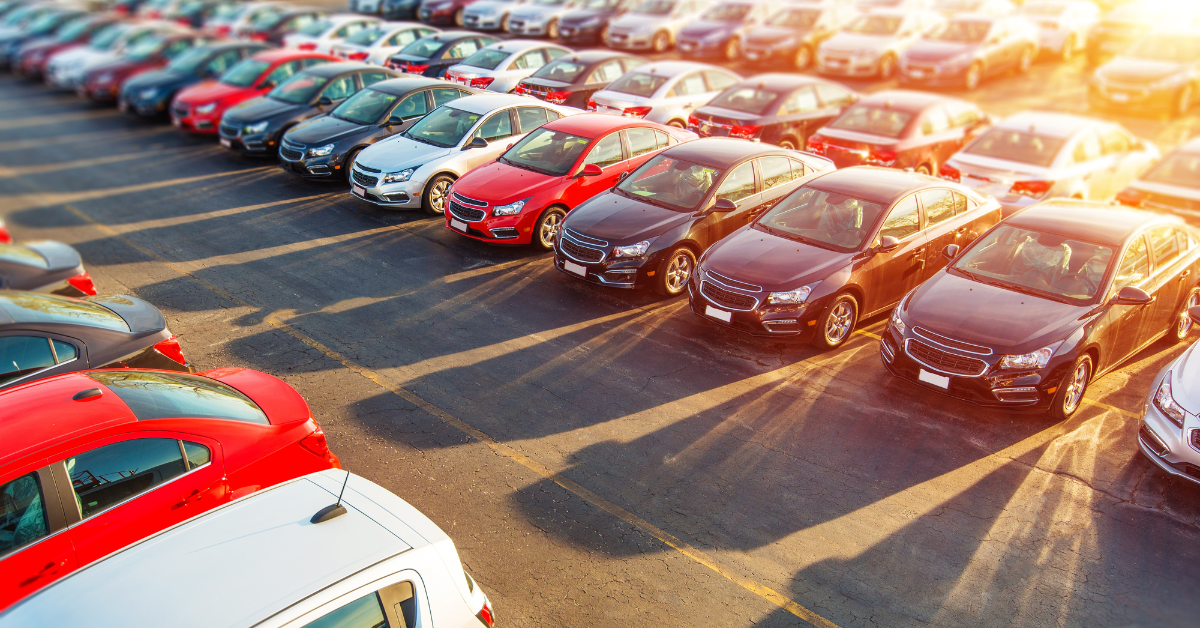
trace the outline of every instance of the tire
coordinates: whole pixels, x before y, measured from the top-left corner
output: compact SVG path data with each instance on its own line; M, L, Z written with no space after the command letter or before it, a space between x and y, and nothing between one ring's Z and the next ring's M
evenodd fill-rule
M1172 321L1172 327L1168 332L1166 337L1173 343L1179 343L1187 340L1188 336L1195 325L1188 314L1189 309L1200 305L1200 287L1196 287L1191 289L1183 303L1181 310Z
M1191 85L1185 85L1179 92L1176 97L1176 101L1174 107L1174 113L1178 116L1186 115L1190 110L1192 106L1193 89Z
M453 17L453 21L456 27L460 28L464 26L464 8L459 8L455 13Z
M444 215L445 211L445 203L450 186L454 183L454 178L446 174L441 174L436 176L427 184L422 197L422 209L427 213L431 215Z
M550 207L543 212L536 222L531 239L531 244L540 251L552 251L554 239L565 217L565 211L559 207Z
M1077 46L1077 42L1074 34L1068 35L1060 52L1059 57L1065 62L1072 60L1075 54Z
M671 44L670 34L665 31L659 31L654 35L651 46L654 53L662 53L667 51Z
M929 164L922 164L915 169L918 174L930 175L931 177L933 173L933 167Z
M693 252L686 246L677 246L665 257L658 267L655 278L654 289L660 295L668 298L678 296L687 291L687 286L696 267L696 258Z
M667 123L667 125L676 128L683 129L687 129L686 124L682 121L677 119L673 119Z
M855 298L849 294L841 294L833 301L818 321L817 332L813 340L813 344L820 349L825 350L835 349L845 343L852 333L857 322L859 307Z
M737 38L735 37L729 40L724 49L724 58L726 62L733 62L740 58L741 54L740 45Z
M798 150L797 141L793 138L790 137L782 139L779 143L779 147L784 149L791 150Z
M883 80L889 80L895 76L897 67L895 55L891 53L886 53L881 59L879 63L878 74L879 78Z
M1093 372L1093 365L1090 355L1084 354L1073 363L1068 374L1059 385L1048 412L1050 416L1060 421L1070 418L1079 408Z
M353 163L362 149L358 148L359 149L352 149L343 160L344 175L347 182L351 181L351 174Z
M963 84L964 89L968 91L973 91L978 87L982 79L982 66L978 63L973 63L967 70L964 75Z
M795 69L798 71L803 71L808 69L812 64L813 56L812 49L806 45L801 45L798 49L794 61Z
M601 29L598 35L599 42L598 43L602 45L607 45L608 41L609 27L606 23Z
M509 33L509 15L505 14L501 19L499 27L502 33Z
M546 27L546 33L548 38L556 40L559 38L559 28L558 19L554 18L548 23Z
M1032 47L1027 47L1022 52L1019 58L1017 68L1018 73L1022 74L1026 74L1031 70L1036 54L1036 49Z

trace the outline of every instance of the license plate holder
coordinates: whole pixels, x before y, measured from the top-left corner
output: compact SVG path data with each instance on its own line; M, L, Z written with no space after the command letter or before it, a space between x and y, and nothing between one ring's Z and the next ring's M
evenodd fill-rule
M469 226L465 222L455 219L450 219L450 226L454 229L461 232L467 232Z
M732 313L727 311L722 310L715 308L710 305L706 305L705 314L710 317L730 324L732 317Z
M361 197L365 197L365 189L360 186L352 184L351 189L352 187L352 193L356 195Z
M918 380L936 386L945 390L948 390L950 378L946 376L939 375L925 370L920 368Z
M220 145L226 148L232 148L232 144L231 140L224 138L220 138L219 141Z
M1129 102L1130 98L1129 94L1123 93L1111 93L1110 96L1111 100L1118 103L1124 103Z
M571 273L583 277L587 277L587 270L584 266L567 261L564 260L563 269Z

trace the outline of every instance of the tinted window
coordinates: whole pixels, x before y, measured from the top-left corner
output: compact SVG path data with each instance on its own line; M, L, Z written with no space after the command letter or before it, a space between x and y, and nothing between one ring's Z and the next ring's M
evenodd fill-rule
M547 122L546 114L546 110L540 107L519 107L517 112L521 130L522 133L527 133L541 126Z
M55 353L55 358L59 364L76 359L78 355L76 347L68 343L58 340L50 340Z
M41 488L36 474L32 473L17 478L0 486L0 558L29 544L47 535L48 528Z
M1144 238L1138 237L1122 259L1114 280L1113 288L1114 292L1122 287L1138 284L1149 275L1149 265L1148 250Z
M989 131L965 149L967 153L1041 166L1049 166L1055 159L1064 143L1063 139L1008 129L996 128Z
M186 469L179 443L176 439L144 438L109 444L66 459L66 465L82 516L86 518L153 488L184 473Z
M792 181L792 160L785 157L767 157L759 160L760 169L764 182L764 189L769 189L788 182Z
M857 249L863 244L870 226L875 223L883 212L883 207L877 203L864 201L841 194L824 191L802 186L775 206L759 220L759 224L784 237L794 236L801 241L811 241L845 250Z
M832 128L854 131L895 138L900 136L911 120L912 114L885 108L875 107L867 105L858 105L849 109L828 126Z
M571 83L586 69L585 65L566 59L562 59L544 66L531 76L538 78L546 78L561 81L567 83Z
M882 225L878 237L891 236L900 240L919 232L919 211L916 196L912 195L898 202Z
M390 46L406 46L416 40L417 32L413 30L404 30L395 34L385 42Z
M551 130L543 127L535 130L502 155L500 161L514 166L554 175L563 175L573 166L591 141L587 138Z
M810 87L804 87L791 94L780 109L779 115L783 116L800 114L814 111L819 108L818 102L814 90Z
M791 160L792 172L792 178L793 180L801 178L812 172L812 169L805 164L799 161L793 159Z
M619 133L611 133L596 143L588 154L585 164L594 164L602 168L606 168L612 165L623 161L623 156L621 142Z
M460 42L449 49L443 56L444 59L450 59L465 58L472 55L479 50L480 46L476 40L472 39Z
M523 55L512 64L512 69L537 69L542 67L546 62L546 56L542 50L534 50Z
M349 98L334 109L331 114L334 117L360 124L373 124L400 98L395 95L371 89L365 89ZM422 105L424 104L424 94L417 94ZM410 96L406 101L414 98Z
M629 128L625 132L630 145L631 157L636 157L656 150L666 146L665 135L653 129L641 127L643 128Z
M922 120L921 127L923 135L932 135L946 132L950 130L951 126L951 121L945 110L941 107L935 107L928 111Z
M388 624L377 595L373 592L306 624L304 628L385 628Z
M401 54L408 55L420 58L430 58L440 50L445 43L435 37L428 37L416 41L401 50Z
M451 88L435 88L432 92L435 107L439 107L444 104L462 97L464 92Z
M512 124L509 110L505 110L492 115L480 127L475 135L489 141L505 138L513 134Z
M232 420L266 425L270 423L260 408L246 396L229 386L211 379L189 374L123 370L90 372L88 376L111 389L129 407L138 420L148 420L168 418L207 418Z
M470 113L447 106L443 106L435 110L415 124L405 134L438 146L447 147L457 145L480 118L479 114ZM457 90L448 90L458 94Z
M379 82L393 78L387 74L382 72L368 72L361 74L363 87L367 87Z
M624 72L619 61L611 61L602 65L593 72L588 79L587 83L610 83L618 79Z
M328 87L324 91L321 95L335 101L344 99L356 91L355 79L354 75L347 75L336 80Z
M755 114L762 114L774 102L778 99L778 94L759 89L755 86L740 86L724 91L708 104L713 107L717 107Z
M426 92L421 92L407 96L398 106L393 109L391 117L399 117L405 120L426 115L429 110L426 96Z
M704 75L708 85L708 91L721 91L730 87L736 83L738 79L726 73L709 70L704 72Z
M1146 235L1153 250L1156 268L1161 268L1170 264L1179 257L1181 251L1176 231L1171 227L1160 227L1149 230Z
M717 199L726 199L736 202L755 194L755 180L752 162L747 162L731 171L720 187L715 197Z
M247 59L234 66L227 72L221 76L220 81L227 84L240 87L244 87L252 85L258 78L269 66L267 62L251 59Z
M684 78L677 82L667 95L669 97L695 95L702 94L709 91L701 73L697 72L684 77Z
M473 54L460 63L466 66L479 68L489 70L495 69L499 64L509 57L510 53L506 51L497 49L483 49Z
M824 106L831 107L843 107L848 106L853 103L854 99L853 95L848 91L832 85L820 83L815 86L819 97Z
M276 85L280 84L292 77L295 73L301 69L302 65L302 61L294 61L282 64L274 69L266 78L266 83Z
M686 211L694 210L705 197L713 184L721 176L721 171L713 168L669 157L660 154L650 160L617 186L617 191L630 198L645 198L652 204L660 204L670 209Z
M193 469L202 466L211 462L211 450L205 445L187 441L182 441L189 469Z
M238 62L241 58L241 51L237 50L232 50L219 55L206 66L206 72L211 76L217 76L221 74Z
M926 228L931 227L951 219L958 213L965 210L965 197L950 190L927 190L920 193L921 200L924 205L926 216Z
M79 300L53 295L18 292L7 292L0 300L0 308L16 322L25 323L52 323L85 325L115 331L128 332L129 328L121 317L110 310L92 302L101 300L95 297L90 300ZM108 296L103 299L132 303L119 296Z
M640 72L634 72L622 76L609 86L608 90L636 96L650 97L669 79Z
M1022 291L1033 290L1082 302L1093 300L1101 283L1113 257L1112 248L1059 236L1002 224L976 241L953 264L953 268L980 280L1011 286ZM1143 242L1142 258L1145 253Z
M51 343L48 338L33 336L9 336L0 338L0 385L32 374L55 365L54 355Z

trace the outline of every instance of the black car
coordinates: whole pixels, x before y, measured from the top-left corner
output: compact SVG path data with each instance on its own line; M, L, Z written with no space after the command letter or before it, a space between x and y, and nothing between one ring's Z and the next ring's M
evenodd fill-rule
M496 37L465 31L445 31L419 39L387 59L385 63L386 67L405 73L433 78L442 78L449 67L457 64L480 49L499 41Z
M167 115L169 106L177 92L184 88L207 79L215 79L232 66L267 47L263 44L250 42L228 42L197 47L184 53L170 62L165 68L137 75L124 82L117 104L121 110L144 117L158 117Z
M825 349L838 347L848 339L859 320L892 309L907 291L934 274L946 262L939 252L944 244L967 244L1000 221L1000 204L961 185L915 173L861 166L830 172L810 180L745 227L714 245L704 256L688 290L694 314L752 335L798 337ZM759 165L767 181L783 181L788 173L780 160L762 159Z
M75 297L96 295L94 284L84 268L79 253L69 245L54 241L36 241L23 244L0 244L0 289L42 292Z
M281 12L266 12L260 15L251 25L249 35L252 40L271 43L277 45L282 45L285 36L298 31L327 16L321 9L298 7Z
M882 359L891 373L933 391L986 406L1048 410L1055 419L1066 419L1079 408L1088 384L1163 336L1181 342L1188 334L1187 306L1200 300L1200 235L1177 217L1095 202L1057 199L1038 204L1006 219L962 251L948 245L943 254L954 261L906 297L894 312L881 341Z
M318 64L296 74L262 97L254 98L229 109L222 117L218 131L221 144L234 151L246 154L262 154L260 150L248 151L245 142L254 142L256 146L274 146L292 126L311 118L331 112L337 105L366 86L399 76L395 71L357 62Z
M632 6L637 4L639 0L589 0L583 7L566 13L560 17L558 39L562 44L577 45L602 45L606 38L609 21L625 12Z
M568 214L555 240L555 266L562 272L593 283L620 288L652 288L665 297L684 293L696 267L696 260L714 243L748 223L757 214L819 172L833 170L833 163L822 157L741 140L712 138L683 143L667 149L633 172L610 191L589 199ZM784 158L789 169L786 179L767 181L762 177L764 159Z
M443 80L413 77L386 80L365 88L344 101L329 114L318 116L291 128L280 140L280 166L289 173L308 178L326 178L343 173L348 177L355 156L364 148L378 141L406 130L433 109L463 96L481 94L486 92L460 86L450 86Z
M24 44L43 38L54 36L59 29L73 20L87 15L80 9L61 8L48 11L31 20L19 29L5 36L0 36L0 67L11 67L16 61L16 54Z
M853 5L828 3L795 4L781 8L763 24L745 33L742 38L742 56L748 63L759 65L789 65L798 70L805 70L810 67L820 44L861 14Z
M741 38L743 34L763 23L774 9L775 4L756 0L734 0L714 4L696 20L684 26L675 38L678 51L687 58L709 58L718 57L730 62L737 60L741 55Z
M58 374L90 369L111 368L143 368L189 372L195 371L184 357L177 340L167 328L163 315L149 303L134 297L119 295L93 296L78 299L56 295L15 291L0 291L0 390Z
M1133 207L1172 212L1179 215L1193 225L1200 225L1200 137L1195 137L1170 152L1126 188L1117 194L1116 199L1119 203Z
M380 13L381 17L386 20L400 20L413 21L417 20L417 15L420 4L420 0L381 0Z
M553 104L570 106L585 109L592 94L604 89L623 74L647 63L646 59L626 53L608 50L593 50L561 57L544 66L528 78L521 81L514 93L535 97Z
M859 95L846 87L827 80L796 74L763 74L740 82L725 90L706 105L696 110L689 119L689 129L704 137L720 136L744 139L754 139L792 149L804 147L810 135L836 118L848 107L859 100Z
M1140 40L1115 58L1095 70L1089 84L1089 104L1095 108L1111 109L1124 113L1135 111L1142 113L1165 111L1175 116L1186 116L1196 102L1200 102L1200 30L1159 31Z

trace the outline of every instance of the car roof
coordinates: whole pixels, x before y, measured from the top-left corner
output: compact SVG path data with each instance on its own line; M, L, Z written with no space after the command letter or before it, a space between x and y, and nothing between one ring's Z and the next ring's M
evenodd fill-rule
M661 61L657 62L650 62L630 71L668 77L673 77L688 72L707 69L714 70L723 70L723 68L704 63L685 61Z
M1099 124L1108 124L1100 120L1066 113L1051 112L1027 111L1015 114L998 123L995 128L1026 131L1034 131L1043 136L1068 138L1086 128Z
M281 48L269 49L254 54L251 58L271 63L301 58L329 58L328 55L320 53Z
M640 119L596 113L587 113L563 117L546 124L545 127L553 130L589 138L593 138L617 129L636 127L649 127L658 126Z
M804 85L823 84L837 85L849 91L853 91L832 81L809 75L790 73L763 73L744 79L735 84L739 86L756 86L760 89L774 93L783 93Z
M357 62L336 62L321 64L303 69L305 73L312 75L331 78L349 72L365 70L374 70L389 73L395 73L394 71L374 65Z
M704 138L680 144L667 149L665 153L672 157L720 169L728 168L748 158L774 154L788 154L794 152L771 145L745 140L725 138Z
M1118 205L1072 199L1051 199L1032 206L1008 218L1005 223L1057 234L1075 236L1083 240L1120 247L1131 235L1155 223L1183 225L1183 221L1176 216L1151 212Z
M1188 153L1189 154L1200 153L1200 135L1192 138L1176 149L1176 152Z
M215 627L254 626L291 606L391 557L430 544L388 508L377 503L378 486L338 470L314 474L258 491L120 550L79 570L13 606L0 620L2 626L38 624L117 625L127 628L158 627L168 616L182 621L177 625ZM343 500L346 513L316 525L309 521L321 508L335 504L342 479L348 480ZM186 577L162 577L169 573ZM195 603L217 599L218 603Z
M468 96L454 100L449 103L456 109L470 113L483 114L505 107L522 104L532 106L538 106L546 108L555 109L553 105L531 99L527 97L509 94L486 93L481 95Z
M810 181L808 186L831 192L841 193L859 199L888 205L914 191L935 185L952 186L949 182L926 175L894 169L871 166L856 166L827 172Z
M440 79L436 79L423 77L405 77L385 80L370 85L368 89L373 89L395 95L401 96L415 90L430 87L446 86L446 81ZM462 89L462 86L456 86L456 89Z
M333 23L341 23L358 20L370 20L374 19L377 21L379 20L373 16L355 13L335 13L337 14L327 15L325 19Z
M586 65L618 58L625 58L638 59L638 56L619 51L604 49L594 49L590 50L580 51L558 57L555 61L568 60Z
M527 51L538 48L554 48L559 46L553 42L541 40L517 39L510 39L508 40L501 40L485 46L486 49L498 50L514 54Z
M878 92L863 97L857 104L877 106L913 113L921 112L933 105L951 101L966 102L961 99L939 94L910 90L897 89Z
M441 31L426 36L425 39L432 39L445 42L455 41L466 38L485 37L490 37L492 36L476 32L457 30Z

